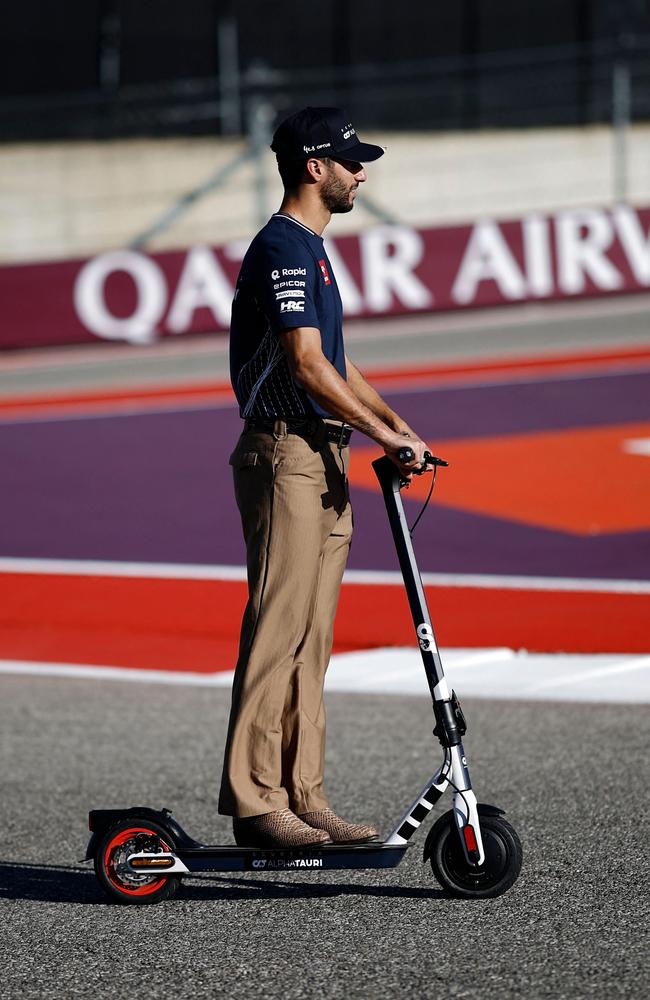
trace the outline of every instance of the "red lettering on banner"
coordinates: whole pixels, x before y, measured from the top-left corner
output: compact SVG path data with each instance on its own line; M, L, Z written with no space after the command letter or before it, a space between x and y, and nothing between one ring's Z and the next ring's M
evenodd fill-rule
M359 234L327 241L327 249L347 316L367 317L496 305L534 300L550 300L639 291L650 288L650 210L621 205L611 208L569 208L549 217L534 212L517 221L479 220L475 225L419 229L401 225L377 225ZM147 253L123 248L86 260L0 266L0 348L86 342L101 338L144 344L165 336L227 330L235 281L245 246L239 242L222 247L196 246L184 252ZM325 258L318 262L326 285L332 280Z

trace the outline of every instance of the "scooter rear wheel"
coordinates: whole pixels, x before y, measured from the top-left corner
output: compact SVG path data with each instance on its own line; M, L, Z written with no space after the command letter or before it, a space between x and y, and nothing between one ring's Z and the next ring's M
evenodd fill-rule
M111 899L120 903L134 905L146 905L169 899L175 892L180 881L178 876L131 872L127 867L126 862L129 855L143 850L157 852L169 851L175 848L168 833L161 827L147 820L136 819L122 820L108 828L99 842L94 859L95 871L101 886Z
M485 862L479 866L469 865L464 853L452 811L448 811L439 818L432 829L430 837L431 849L430 861L434 876L446 891L457 897L482 899L500 896L512 886L518 877L522 866L522 847L518 835L511 825L499 815L480 815L480 824L485 856Z

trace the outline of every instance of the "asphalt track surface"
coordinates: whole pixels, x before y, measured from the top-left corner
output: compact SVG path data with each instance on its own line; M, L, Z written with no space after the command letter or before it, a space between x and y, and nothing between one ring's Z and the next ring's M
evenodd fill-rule
M647 921L648 831L643 820L650 776L638 767L650 736L650 716L646 708L467 701L469 763L479 799L503 806L522 838L525 854L521 878L508 894L494 901L456 901L445 896L421 860L422 829L399 868L385 872L260 875L235 873L186 880L170 902L141 908L108 905L88 867L77 863L86 846L88 808L145 803L171 807L190 833L204 841L231 842L228 821L216 815L217 781L228 706L227 691L87 681L1 677L0 724L4 754L2 783L3 821L0 886L3 968L0 997L284 997L288 998L505 997L593 998L645 996L648 974ZM373 821L386 833L437 765L427 698L329 695L328 787L333 805L352 818Z

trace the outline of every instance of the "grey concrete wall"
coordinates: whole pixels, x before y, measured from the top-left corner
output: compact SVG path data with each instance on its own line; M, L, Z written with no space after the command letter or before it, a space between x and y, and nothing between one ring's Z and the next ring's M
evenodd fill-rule
M185 193L201 183L243 150L241 143L203 138L5 145L0 147L0 263L89 255L128 244ZM611 204L614 199L613 140L610 128L592 127L455 134L364 134L364 138L387 145L387 155L368 169L367 194L397 220L420 226L468 221L481 216L516 217L531 210L548 211L567 206ZM259 215L255 193L255 170L250 163L233 175L223 189L198 201L149 246L158 249L249 238L257 228ZM628 146L628 198L635 205L650 205L650 125L638 125L630 130ZM332 236L370 225L374 218L362 201L351 215L334 219L329 231ZM268 187L266 209L269 214L279 204L281 190L272 153L264 157L263 173Z

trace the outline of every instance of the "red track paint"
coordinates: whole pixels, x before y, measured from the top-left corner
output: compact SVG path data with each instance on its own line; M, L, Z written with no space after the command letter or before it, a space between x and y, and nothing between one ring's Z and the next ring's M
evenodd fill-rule
M89 664L208 673L233 669L236 662L239 626L246 599L246 583L238 580L188 580L19 573L0 573L0 659ZM429 586L425 590L434 614L438 640L442 646L506 647L536 651L647 653L650 594ZM337 652L414 644L413 628L403 587L398 584L344 583L335 626L335 648Z

